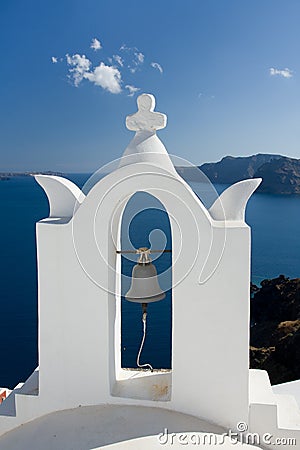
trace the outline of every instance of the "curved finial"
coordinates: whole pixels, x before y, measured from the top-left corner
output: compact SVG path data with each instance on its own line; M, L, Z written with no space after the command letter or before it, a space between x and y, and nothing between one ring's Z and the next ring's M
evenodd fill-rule
M226 189L214 203L209 210L211 217L215 220L245 221L245 211L247 203L249 199L253 193L258 187L262 180L261 178L255 178L243 180L232 185Z
M126 117L126 126L129 130L134 131L154 131L165 128L167 123L167 117L164 113L154 112L155 104L155 97L151 94L141 94L137 99L138 110L137 113L130 115Z
M74 183L67 179L59 176L39 175L35 175L35 179L41 186L44 190L48 198L50 210L49 218L57 217L61 218L64 217L72 217L77 207L81 204L85 197L81 190Z

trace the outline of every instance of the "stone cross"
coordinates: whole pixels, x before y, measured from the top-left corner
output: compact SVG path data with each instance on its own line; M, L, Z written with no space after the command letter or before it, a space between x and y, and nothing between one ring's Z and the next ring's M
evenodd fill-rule
M155 104L155 97L150 94L142 94L137 98L138 112L134 114L130 115L126 117L126 127L130 130L138 132L139 131L154 131L165 128L167 123L167 117L165 114L154 112Z

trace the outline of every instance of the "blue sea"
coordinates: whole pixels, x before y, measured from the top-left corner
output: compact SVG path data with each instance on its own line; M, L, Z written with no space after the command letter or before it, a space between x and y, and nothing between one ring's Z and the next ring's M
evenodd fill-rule
M48 215L48 201L42 189L32 177L16 177L6 181L0 181L1 222L0 295L1 314L0 337L0 386L14 387L17 383L26 379L38 364L37 331L37 295L35 223ZM247 222L252 228L252 281L258 284L264 279L284 274L292 278L300 276L300 197L292 196L281 196L257 193L253 195L248 204L246 218ZM141 362L147 362L158 368L169 368L171 363L171 292L167 291L164 301L149 305L148 310L147 336ZM154 229L162 229L166 247L172 247L168 217L163 210L157 210L157 203L149 198L149 208L133 215L134 207L126 209L124 217L133 217L128 231L133 247L149 246L149 233ZM142 336L141 309L140 305L130 303L123 298L122 303L122 367L136 367L136 358ZM165 252L155 262L158 273L162 272L171 265L171 255ZM122 257L122 272L130 277L134 262ZM84 174L71 174L67 177L82 187L88 176ZM203 186L192 183L192 187L200 197ZM136 204L145 202L145 198L136 198ZM220 193L226 186L215 186ZM130 286L124 282L123 294Z

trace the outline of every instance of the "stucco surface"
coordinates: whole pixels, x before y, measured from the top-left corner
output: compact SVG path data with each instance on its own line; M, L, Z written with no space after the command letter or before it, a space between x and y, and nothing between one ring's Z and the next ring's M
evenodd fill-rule
M191 416L175 412L153 408L126 406L107 406L84 407L53 413L31 422L3 436L1 440L1 450L29 449L34 450L89 450L102 448L108 446L107 448L127 449L168 448L183 448L174 436L171 445L160 443L158 436L166 427L169 433L176 433L191 432L195 434L203 432L221 434L225 432L223 429ZM227 443L223 445L207 445L209 449L218 448L227 449L240 447L240 445ZM242 448L255 448L246 445ZM194 444L189 445L194 448Z

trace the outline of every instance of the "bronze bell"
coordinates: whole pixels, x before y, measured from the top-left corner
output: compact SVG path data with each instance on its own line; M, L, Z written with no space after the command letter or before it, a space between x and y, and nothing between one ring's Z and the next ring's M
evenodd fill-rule
M140 254L137 264L133 267L132 276L131 286L125 296L128 301L139 303L150 303L165 299L165 294L160 287L158 282L157 273L155 266L153 265L149 256L150 252L149 248L141 248L136 251Z

